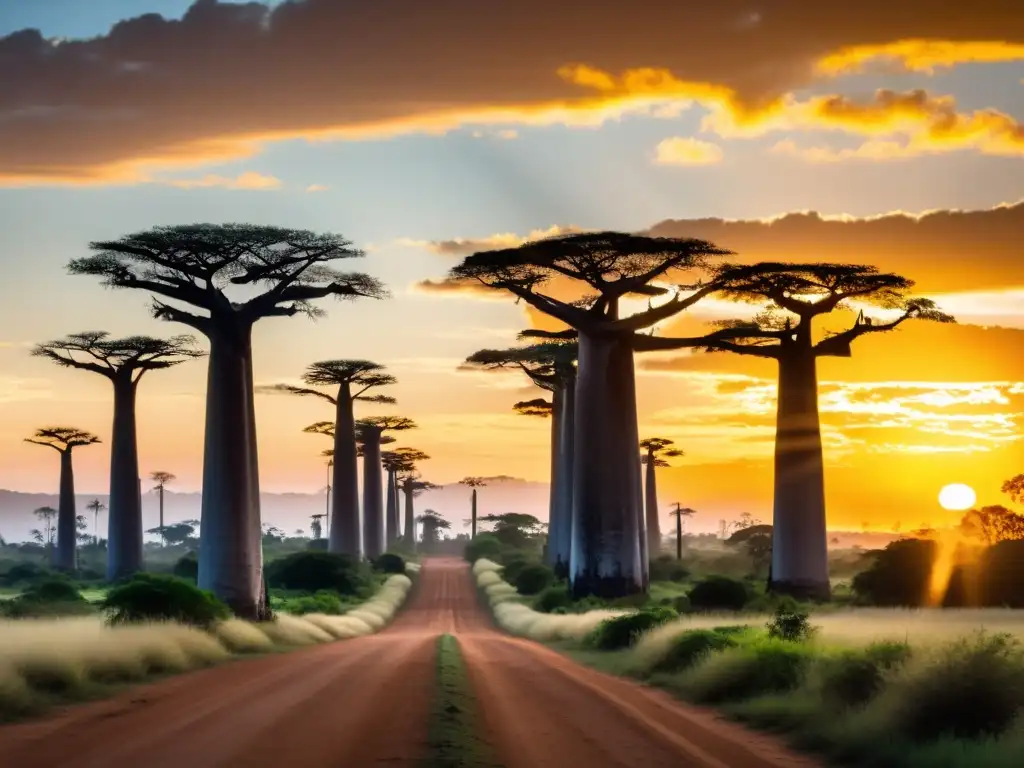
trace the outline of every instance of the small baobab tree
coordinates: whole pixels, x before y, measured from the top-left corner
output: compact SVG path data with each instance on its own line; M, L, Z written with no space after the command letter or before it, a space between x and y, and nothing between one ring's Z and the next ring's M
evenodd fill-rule
M661 549L661 532L658 508L656 481L656 468L670 466L668 459L683 456L684 452L678 449L672 448L674 441L663 438L646 438L639 443L643 452L641 461L645 468L645 499L648 551L651 558L655 557Z
M892 331L910 319L956 322L927 299L908 296L914 282L896 274L882 273L872 266L824 263L810 264L761 263L748 266L720 266L714 281L726 298L762 305L754 320L730 320L719 324L732 338L720 338L704 348L709 351L724 351L776 361L779 367L771 576L771 590L803 598L828 599L831 591L828 576L823 454L818 406L817 360L823 357L851 357L851 344L861 336ZM889 320L873 320L862 311L845 330L825 334L815 333L814 321L838 310L854 311L853 302L874 306L893 314Z
M358 556L361 550L360 543L359 490L354 403L361 402L384 404L395 404L395 398L381 394L369 394L371 390L395 384L397 378L385 372L384 366L365 360L329 360L311 364L302 378L307 387L279 384L260 388L260 392L278 392L296 395L317 397L331 403L335 409L335 417L330 434L334 441L332 473L333 498L327 523L329 534L328 551ZM317 387L330 388L334 391L325 391Z
M399 537L399 522L398 487L397 474L402 468L403 463L400 457L392 451L383 451L381 455L383 468L385 472L386 493L385 508L385 546L389 549L393 546Z
M319 541L322 537L323 532L322 527L322 522L326 517L326 513L320 513L311 515L311 524L310 528L311 534L311 538L315 541Z
M458 484L471 488L471 516L470 520L471 528L471 539L475 539L477 535L478 525L478 488L487 486L486 478L478 477L464 477Z
M87 509L93 512L94 519L93 534L93 544L98 547L99 541L98 533L99 529L98 519L99 513L108 507L98 499L95 499L87 505Z
M379 557L385 550L383 479L383 467L381 453L381 446L384 439L394 440L384 432L403 431L416 428L416 423L406 417L385 416L360 419L356 422L357 434L363 449L363 543L365 556L371 559Z
M140 571L143 564L143 531L136 410L139 382L150 371L167 369L203 355L194 345L194 338L186 335L163 339L142 336L114 339L107 332L87 331L37 345L32 352L34 356L46 358L63 367L78 369L105 376L113 386L113 424L111 441L106 579L114 581Z
M689 508L685 508L678 502L674 504L674 508L670 515L675 521L676 543L676 556L677 560L682 560L683 540L683 529L684 519L696 514L696 510Z
M164 471L154 471L150 473L150 480L156 483L153 489L158 493L159 505L159 526L161 542L162 546L167 547L167 542L163 532L165 525L165 494L166 486L176 480L176 476L171 473Z
M60 454L59 496L56 531L57 545L53 562L57 568L70 571L75 569L76 539L76 510L74 477L72 455L74 449L99 443L101 439L89 432L69 427L48 427L37 430L33 438L26 438L26 442L52 448Z
M181 226L162 226L115 240L90 243L93 255L69 262L70 273L101 277L108 286L146 291L153 296L153 313L158 319L185 324L208 338L210 346L207 394L198 585L213 592L243 618L264 618L267 614L262 562L259 480L253 378L252 329L259 320L270 317L317 316L324 312L313 303L322 298L385 298L386 292L378 280L362 273L345 273L333 268L332 263L365 255L342 236L269 226L196 224ZM231 297L231 287L244 291L245 296Z
M598 232L548 238L509 249L473 253L451 271L450 279L505 291L568 326L566 331L530 335L579 341L574 414L573 504L570 582L574 596L596 595L609 598L647 591L648 570L638 432L633 355L648 337L640 333L684 310L714 291L712 286L693 285L678 288L671 299L630 316L622 317L622 299L631 296L662 296L670 291L652 285L653 281L668 279L686 270L706 267L711 258L729 253L705 241L646 237L614 232ZM571 282L577 298L564 301L540 290L556 279Z
M440 531L451 530L451 523L434 511L429 509L415 519L422 525L422 530L421 539L424 551L430 552L440 540Z
M430 483L422 482L417 471L417 463L431 459L429 455L417 449L409 447L400 447L383 454L384 467L389 473L389 501L387 527L389 548L401 539L414 549L415 545L415 517L412 500L428 486L433 487ZM404 526L400 519L399 493L404 497L405 515ZM394 489L394 503L391 505L391 490L392 484Z

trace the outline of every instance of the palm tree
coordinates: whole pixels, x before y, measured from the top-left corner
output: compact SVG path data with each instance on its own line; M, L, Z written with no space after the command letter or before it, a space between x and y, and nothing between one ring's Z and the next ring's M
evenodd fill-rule
M477 489L480 487L487 487L486 479L481 477L465 477L458 483L471 488L471 516L470 520L471 526L471 540L475 539L477 535L478 521L478 494Z
M87 509L91 510L94 515L94 529L93 542L95 546L98 546L98 516L101 511L107 508L99 499L95 499L87 505Z
M177 479L174 474L164 471L154 471L150 473L150 479L156 483L153 489L158 493L159 501L159 528L162 546L166 547L167 543L163 533L165 527L164 506L164 497L166 486Z
M656 468L669 466L668 458L683 456L685 452L670 447L675 443L671 440L662 438L647 438L639 444L644 453L641 459L642 464L646 466L645 489L645 500L647 531L647 549L649 558L655 557L661 548L661 534L658 510L656 483Z
M682 560L682 545L683 519L696 514L696 510L689 508L685 508L677 501L674 506L676 508L669 514L676 519L676 554L677 560Z
M110 287L142 290L153 296L153 313L158 319L184 324L207 337L210 344L207 395L198 585L213 592L243 618L258 619L268 616L262 565L262 545L256 424L254 403L252 331L257 322L267 317L316 316L324 313L314 303L323 298L385 297L387 293L379 281L365 274L339 272L331 263L365 255L342 236L270 226L196 224L181 226L162 226L111 241L90 243L93 255L69 262L70 273L100 277ZM230 285L246 290L245 298L229 294Z
M76 512L72 453L75 448L88 446L101 442L98 437L86 431L68 427L50 427L37 430L33 438L26 438L26 442L52 448L60 454L59 498L57 520L57 544L54 563L57 568L70 571L75 569L76 535Z

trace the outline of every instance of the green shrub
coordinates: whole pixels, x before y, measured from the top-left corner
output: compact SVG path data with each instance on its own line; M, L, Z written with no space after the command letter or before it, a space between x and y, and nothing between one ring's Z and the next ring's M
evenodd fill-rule
M267 582L271 587L292 590L299 590L312 593L322 590L332 590L342 595L365 595L371 586L370 574L367 568L355 558L345 555L307 550L290 554L269 563L265 571Z
M310 596L304 596L285 599L280 603L280 607L284 612L296 615L315 614L342 615L351 607L345 604L336 592L321 590Z
M177 577L194 581L198 581L198 558L196 552L189 552L176 561L172 569L172 574Z
M689 668L695 664L708 654L733 647L737 644L735 639L730 635L713 630L703 630L699 629L687 631L674 638L669 651L663 659L656 664L652 671L657 672L674 672Z
M505 548L501 541L496 538L493 534L487 533L481 533L466 545L464 552L464 557L468 562L473 563L480 559L484 558L497 562Z
M523 595L535 595L541 592L551 585L554 580L554 574L552 569L542 564L535 563L524 566L519 572L515 580L514 585L519 593Z
M806 646L775 640L766 640L728 649L707 657L704 662L690 669L683 681L684 692L700 703L718 703L741 700L766 694L786 692L794 689L802 682L813 657Z
M823 657L818 664L818 686L825 702L841 707L856 707L867 703L881 691L887 676L910 658L910 647L906 643L892 642L878 642L861 649L845 651L834 657Z
M17 586L25 584L30 584L44 579L48 579L54 576L54 572L48 568L32 562L21 562L10 567L0 578L0 582L5 586Z
M51 577L37 583L26 590L18 599L31 600L39 602L85 602L76 585L66 578L58 577Z
M520 552L513 551L503 556L502 561L503 569L501 573L502 578L507 582L511 584L515 584L520 574L528 567L536 563L536 560Z
M572 600L566 583L562 582L552 585L541 591L536 597L533 603L534 610L543 613L553 613L558 610L566 614L572 604Z
M381 555L374 561L373 565L374 569L382 573L391 574L404 574L406 569L406 564L404 558L397 554L388 552Z
M683 562L670 555L662 555L650 561L649 568L649 577L651 581L662 581L681 582L686 580L689 576L689 571L683 564Z
M586 637L586 643L598 649L607 651L624 649L634 644L641 634L676 618L677 614L669 608L655 608L608 619L602 622Z
M725 576L711 576L698 582L688 594L691 606L695 610L711 611L716 610L727 610L738 611L742 609L748 600L748 594L747 587L740 581Z
M808 614L801 611L788 609L780 606L776 611L773 619L766 624L769 637L794 642L803 642L812 638L818 629L810 624Z
M205 628L217 621L231 617L231 610L210 592L198 588L193 584L179 577L145 573L140 573L111 589L103 603L103 608L109 612L108 621L111 625L160 621L172 621Z

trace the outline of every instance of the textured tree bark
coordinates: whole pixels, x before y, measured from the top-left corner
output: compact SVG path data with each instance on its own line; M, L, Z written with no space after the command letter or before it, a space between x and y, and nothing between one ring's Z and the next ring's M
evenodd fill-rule
M257 434L255 408L253 361L250 326L244 337L245 361L246 445L248 464L248 469L251 512L249 518L250 550L255 553L256 568L257 610L257 620L268 620L271 616L269 609L269 596L266 592L266 583L263 575L262 560L261 494L260 489Z
M544 551L545 562L558 573L558 554L561 544L560 539L561 531L557 525L558 513L558 468L561 433L561 426L564 410L564 394L561 388L555 388L552 396L550 451L549 514L547 544Z
M381 459L380 431L366 430L363 445L363 550L366 557L372 559L379 557L384 552L384 519L383 474Z
M831 596L828 572L823 460L816 374L816 360L811 350L798 350L780 355L776 446L772 562L772 590L804 599L827 599Z
M415 523L414 500L414 489L411 482L405 484L403 488L405 501L404 536L403 536L405 544L412 552L416 552Z
M573 432L575 400L575 378L565 381L553 399L558 403L552 417L557 421L557 431L554 437L555 461L553 465L552 490L553 494L551 518L549 522L550 541L549 546L549 560L558 578L568 578L572 536L572 512Z
M76 540L76 507L74 478L72 456L72 448L68 448L60 452L60 469L57 526L57 545L53 555L55 568L72 572L75 568Z
M257 500L253 498L253 470L255 455L249 444L252 433L250 422L251 397L245 392L250 382L251 333L246 329L234 334L224 332L211 335L208 377L198 583L201 588L209 590L230 606L239 618L258 619L262 614L261 530Z
M636 417L633 353L628 339L594 338L581 331L579 335L579 356L574 423L572 542L570 565L571 588L575 596L618 597L645 591L647 564L642 558L647 546L641 546L643 511Z
M388 470L386 474L386 495L385 538L387 548L392 547L398 538L399 522L398 501L397 497L396 474L394 470Z
M107 580L112 581L129 576L143 569L143 533L137 441L136 408L137 385L128 375L114 379L114 414L111 447L108 522L108 543Z
M661 534L658 510L655 458L649 451L645 468L645 493L646 523L648 550L651 557L655 557L659 554L661 546Z
M676 559L680 561L682 560L682 515L678 513L677 509L676 522Z
M333 491L329 537L329 551L359 557L362 551L360 529L359 474L353 405L350 385L346 383L340 386L338 391L334 442Z

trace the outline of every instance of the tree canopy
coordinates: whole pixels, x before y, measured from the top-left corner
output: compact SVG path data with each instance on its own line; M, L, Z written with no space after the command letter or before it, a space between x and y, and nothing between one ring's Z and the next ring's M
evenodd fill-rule
M396 416L375 416L360 419L356 421L356 431L357 439L364 442L372 435L379 437L385 432L394 431L402 431L417 428L416 424L412 419Z
M639 445L644 452L642 458L642 462L646 465L649 461L656 467L666 467L670 466L669 462L665 459L679 457L685 455L684 451L670 447L675 444L673 440L662 438L648 438L641 441Z
M100 438L89 432L75 428L65 427L45 427L37 430L32 438L25 438L26 442L53 448L63 453L74 448L100 443Z
M393 375L385 373L385 366L366 360L328 360L311 364L304 375L303 380L307 387L303 387L287 384L276 384L257 387L257 391L265 393L283 393L304 396L316 396L337 406L338 400L334 394L313 388L319 386L331 386L336 387L346 384L351 388L351 400L356 401L383 404L393 404L397 402L395 398L387 395L366 395L369 390L380 387L394 385L398 381Z
M195 348L195 339L188 335L178 335L165 340L144 336L134 336L118 339L112 339L109 333L101 331L86 331L36 345L32 352L33 356L46 358L60 366L85 370L103 375L112 379L125 375L130 376L136 383L148 370L167 369L191 359L202 357L205 353Z
M578 346L575 341L550 341L546 342L501 350L487 349L479 350L468 357L461 367L471 370L500 370L517 369L523 372L538 386L551 391L562 385L568 377L573 374L578 353Z
M531 416L545 418L552 416L553 412L553 405L551 401L541 398L531 400L516 402L513 406L514 410L521 415Z

